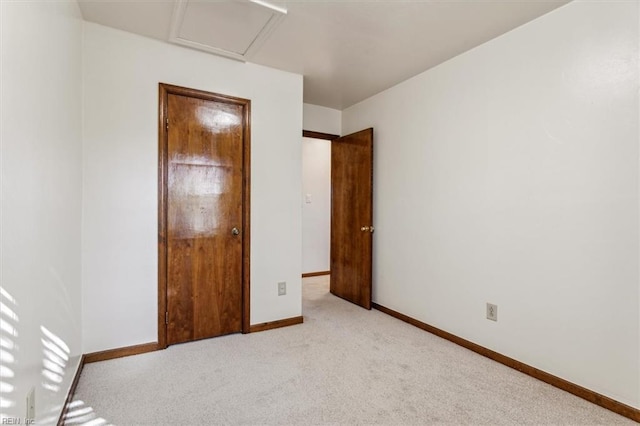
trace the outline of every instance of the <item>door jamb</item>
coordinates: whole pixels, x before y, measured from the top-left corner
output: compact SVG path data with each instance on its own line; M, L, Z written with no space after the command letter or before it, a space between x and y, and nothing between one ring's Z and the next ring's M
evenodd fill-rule
M168 138L168 95L171 94L243 106L243 181L242 246L242 333L250 333L250 183L251 169L250 164L251 132L251 100L166 84L159 82L158 161L158 314L158 349L163 349L167 347L167 329L166 316L168 311L167 300L167 214Z
M304 130L302 132L302 136L305 137L318 139L322 139L332 141L339 138L341 137L338 135L331 134L319 132Z

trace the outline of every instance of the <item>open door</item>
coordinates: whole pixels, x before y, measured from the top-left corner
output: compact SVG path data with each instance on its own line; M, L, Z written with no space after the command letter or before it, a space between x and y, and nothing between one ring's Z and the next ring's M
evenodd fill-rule
M331 164L331 219L330 290L332 294L371 310L372 275L373 197L373 129L370 128L332 141Z

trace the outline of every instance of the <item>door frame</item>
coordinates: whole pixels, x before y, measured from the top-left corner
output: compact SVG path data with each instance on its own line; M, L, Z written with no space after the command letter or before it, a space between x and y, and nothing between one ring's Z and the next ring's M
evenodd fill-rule
M338 135L313 131L303 130L302 135L304 137L318 139L327 140L332 141L341 137Z
M168 309L167 300L167 231L168 157L168 98L170 94L243 106L243 169L242 200L243 204L242 221L242 311L242 333L250 333L250 188L251 106L250 100L172 85L159 82L158 143L158 310L157 314L158 328L158 348L163 349L167 347L167 325L166 321Z

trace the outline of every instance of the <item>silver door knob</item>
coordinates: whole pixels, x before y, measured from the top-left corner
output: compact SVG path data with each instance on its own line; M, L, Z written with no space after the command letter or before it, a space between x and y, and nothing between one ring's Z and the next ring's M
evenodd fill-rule
M238 228L234 227L231 232L232 234L232 235L236 236L239 235L240 232Z

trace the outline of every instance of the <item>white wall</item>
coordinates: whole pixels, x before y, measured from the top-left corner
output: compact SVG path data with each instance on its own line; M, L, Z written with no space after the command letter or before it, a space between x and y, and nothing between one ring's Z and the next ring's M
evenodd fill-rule
M342 121L342 115L341 111L325 107L305 103L303 106L303 130L314 131L324 133L340 135L341 133Z
M302 190L303 194L302 201L302 272L306 273L328 271L330 267L329 263L330 247L331 182L331 141L312 138L303 138L302 145Z
M2 2L1 6L1 88L1 167L2 171L1 202L1 313L2 331L0 345L1 417L18 417L24 423L27 391L34 385L36 397L36 417L38 424L55 424L57 420L79 362L81 333L80 234L81 208L81 53L82 23L76 2ZM61 355L45 354L45 344Z
M639 209L638 2L573 2L553 12L343 111L343 134L374 126L375 164L374 301L627 404L640 408ZM485 319L485 302L498 304L499 322Z
M85 123L84 156L83 289L84 351L89 352L157 341L157 147L158 83L162 82L250 99L252 103L251 240L251 323L255 324L301 315L301 213L300 209L301 177L302 76L254 65L241 63L92 24L86 22L84 49L84 89ZM286 296L277 296L277 284L280 280L288 283Z

